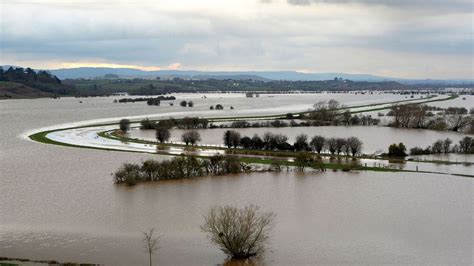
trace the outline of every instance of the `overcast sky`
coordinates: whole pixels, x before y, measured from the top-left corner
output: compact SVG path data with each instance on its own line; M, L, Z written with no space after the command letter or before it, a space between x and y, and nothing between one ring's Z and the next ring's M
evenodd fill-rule
M70 0L66 1L56 0L0 0L0 54L1 64L28 66L47 69L84 66L134 67L143 69L228 70L294 70L308 72L330 72L363 73L402 78L473 78L473 58L474 52L473 29L474 24L473 1L469 0L219 0Z

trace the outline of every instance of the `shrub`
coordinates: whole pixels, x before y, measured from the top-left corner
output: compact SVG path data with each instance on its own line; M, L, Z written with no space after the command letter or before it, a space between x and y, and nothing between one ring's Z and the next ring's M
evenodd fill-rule
M149 129L154 129L156 127L156 123L152 121L151 121L147 118L146 118L142 120L141 119L140 126L141 124L140 129L148 130Z
M237 156L229 155L224 157L224 165L225 171L226 173L237 174L242 172L242 169L243 167L238 157Z
M134 185L139 181L141 180L141 171L140 166L136 164L126 163L114 174L114 179L115 183L125 183L128 185Z
M121 119L119 123L119 127L121 131L125 132L130 130L130 124L131 124L130 120L126 119Z
M429 147L425 149L419 147L415 147L410 149L410 155L421 155L430 154L432 153Z
M388 153L387 155L391 157L403 157L407 156L406 152L406 148L404 144L402 143L397 144L391 144L388 149Z

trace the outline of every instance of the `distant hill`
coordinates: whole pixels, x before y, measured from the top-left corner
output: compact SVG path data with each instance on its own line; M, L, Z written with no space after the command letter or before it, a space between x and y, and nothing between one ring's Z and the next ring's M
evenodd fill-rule
M390 78L363 74L328 73L304 73L293 71L204 71L182 70L171 70L145 71L137 69L127 68L107 68L81 67L77 68L50 70L51 73L62 79L93 78L102 77L108 74L118 75L123 78L130 78L137 77L141 78L166 77L178 77L188 79L231 79L240 80L244 79L263 80L283 80L294 81L325 80L329 80L335 77L357 81L379 81L394 80Z
M158 77L162 79L168 79L177 78L202 80L209 79L257 80L262 81L276 80L299 81L316 81L331 80L336 77L354 81L367 81L371 82L396 81L406 85L421 85L419 84L444 86L451 85L460 85L465 84L473 86L474 79L452 79L448 80L420 79L404 79L366 74L328 73L305 73L294 71L206 71L184 70L170 70L148 71L130 68L83 67L77 68L61 69L47 70L52 74L62 80L67 79L72 79L87 78L91 79L114 78L131 78L154 79ZM9 65L2 68L7 69Z
M29 98L52 97L54 96L54 94L41 91L19 83L12 82L0 81L0 99L14 99Z
M473 84L474 80L464 79L437 80L429 79L404 79L364 74L330 73L305 73L294 71L205 71L183 70L171 70L145 71L137 69L127 68L103 68L82 67L76 68L51 70L51 73L62 79L93 78L102 77L108 74L116 75L122 78L144 78L153 79L157 77L161 77L165 79L170 79L176 77L187 79L230 79L239 80L248 79L264 81L273 80L300 81L316 81L331 80L336 77L356 81L367 81L371 82L394 81L409 85L414 84L436 84L440 85L455 84Z
M0 94L3 98L42 97L58 95L65 95L70 93L70 87L62 84L60 79L46 71L36 71L30 68L10 67L7 69L0 68Z

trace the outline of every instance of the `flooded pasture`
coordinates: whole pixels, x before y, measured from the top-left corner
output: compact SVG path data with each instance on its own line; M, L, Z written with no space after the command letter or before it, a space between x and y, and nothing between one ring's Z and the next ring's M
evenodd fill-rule
M96 119L115 120L125 116L183 117L189 115L215 116L258 113L269 114L308 109L316 100L335 98L346 104L396 100L403 96L386 94L369 96L349 94L279 95L247 99L244 95L216 94L203 99L201 95L177 95L177 102L182 99L192 99L196 104L193 109L167 105L152 107L141 104L113 104L113 98L52 99L0 101L0 120L2 124L0 144L0 256L120 265L145 265L148 259L142 249L141 232L153 226L162 234L161 247L155 259L157 265L216 265L226 262L226 256L209 242L199 228L202 222L202 212L217 203L243 206L251 202L276 213L276 223L266 252L256 263L265 265L352 264L472 264L472 178L415 173L343 172L309 172L303 175L292 172L272 173L256 173L236 176L206 177L198 179L141 184L134 187L113 185L111 174L124 162L139 162L150 158L163 159L168 157L158 155L82 149L36 143L25 139L25 132L38 128ZM209 105L218 103L234 106L235 110L209 111ZM368 128L355 128L354 135L363 138ZM374 150L379 149L378 145L365 147Z
M310 140L314 135L320 135L329 138L333 137L342 138L346 138L356 136L363 142L363 153L369 154L386 152L390 144L403 142L409 149L415 147L427 147L437 140L449 138L456 143L467 135L461 133L440 131L413 129L406 129L377 126L322 126L320 127L294 127L272 128L244 128L232 129L240 132L241 136L247 136L251 137L255 134L262 136L265 132L270 132L274 134L283 134L288 136L288 143L294 143L296 136L300 134L306 134ZM227 128L214 128L212 129L199 129L202 144L222 145L225 131L230 130ZM156 140L155 130L141 130L138 128L134 128L126 135L129 137L150 140ZM170 142L181 142L181 135L187 130L171 130Z

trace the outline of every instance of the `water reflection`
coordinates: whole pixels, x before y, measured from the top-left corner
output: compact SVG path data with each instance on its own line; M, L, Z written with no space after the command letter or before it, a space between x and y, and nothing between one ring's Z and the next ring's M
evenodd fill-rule
M262 266L267 265L262 258L250 258L248 259L242 259L238 260L234 259L230 259L226 260L223 264L219 264L219 265L226 266Z

